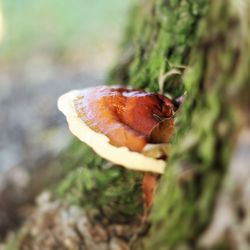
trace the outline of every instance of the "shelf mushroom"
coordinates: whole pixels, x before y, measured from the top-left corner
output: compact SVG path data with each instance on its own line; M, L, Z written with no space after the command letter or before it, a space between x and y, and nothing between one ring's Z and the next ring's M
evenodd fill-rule
M71 132L82 141L89 145L94 151L102 157L114 163L134 170L146 172L143 182L144 198L144 204L147 209L152 204L156 175L164 173L165 161L169 148L169 141L174 129L174 124L175 106L169 98L157 93L148 93L143 91L121 87L107 86L100 86L98 87L88 88L81 90L73 90L61 96L58 100L58 108L66 117Z

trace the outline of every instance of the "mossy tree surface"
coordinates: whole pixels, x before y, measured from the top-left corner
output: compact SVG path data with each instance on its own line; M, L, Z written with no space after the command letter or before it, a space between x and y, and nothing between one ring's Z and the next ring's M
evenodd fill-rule
M245 130L249 127L249 115L247 111L249 104L249 83L250 53L249 18L247 14L250 9L248 4L243 1L223 1L148 0L140 3L132 9L129 23L122 46L123 50L119 58L117 66L111 72L108 80L109 84L122 84L145 89L149 91L159 91L159 78L163 75L176 69L180 74L171 74L165 79L164 92L174 97L185 94L185 100L177 117L175 135L173 139L173 149L164 174L161 180L156 197L156 201L150 216L152 224L149 234L143 241L144 249L197 249L201 246L200 239L213 218L218 191L224 189L232 153L240 131ZM108 213L115 214L128 214L134 216L142 209L140 183L142 175L119 168L113 168L90 151L77 144L68 153L70 161L67 165L73 165L58 190L60 195L81 204L88 204L107 209ZM220 249L227 249L226 241L219 241L212 246ZM93 197L94 192L97 196Z
M177 131L173 154L169 162L159 190L156 204L152 213L152 220L154 224L151 231L151 238L147 242L147 247L157 246L161 249L173 249L184 245L192 249L197 248L198 239L211 219L213 209L219 189L223 183L224 176L226 176L231 158L233 147L240 129L247 120L240 116L246 111L248 97L244 93L249 87L249 56L248 38L244 41L239 13L230 1L214 1L209 4L207 13L204 18L200 20L196 35L197 42L190 54L190 64L183 77L184 84L187 91L186 101L179 118L179 127ZM228 242L226 240L221 243L220 247L227 247ZM238 100L242 104L239 109Z
M130 221L135 216L137 217L142 211L142 205L141 186L142 174L132 171L128 171L121 167L112 165L111 163L107 162L95 154L92 149L77 140L73 140L73 142L61 158L62 165L64 166L65 176L54 189L57 196L73 204L79 205L91 210L94 208L101 209L102 213L113 221L123 221L124 219Z
M199 248L202 243L198 240L212 219L214 206L220 189L224 189L224 183L228 175L228 167L232 159L232 153L240 131L245 130L249 127L249 83L250 53L249 19L247 15L250 5L243 1L167 1L155 0L144 3L133 11L124 44L124 51L120 64L112 71L111 78L114 82L118 82L152 91L159 91L158 81L160 74L170 71L174 68L186 68L181 77L171 76L165 81L165 91L174 97L186 91L185 101L177 119L177 126L175 136L173 140L173 152L167 164L166 170L158 190L156 201L151 214L152 227L149 235L144 242L147 249L178 249L182 247L189 249ZM214 248L227 249L230 241L225 240L228 235L224 234L220 238L221 242L214 243Z
M167 5L164 1L151 1L135 5L132 10L129 22L122 46L124 53L119 57L118 64L111 72L108 80L108 84L123 84L146 89L148 91L159 91L158 79L160 75L165 73L174 68L184 68L188 61L188 56L195 41L194 33L199 19L204 13L206 8L206 1L204 0L199 3L187 3L184 1L173 1ZM66 176L57 189L57 193L61 197L65 198L71 202L83 205L93 206L101 208L111 205L113 209L107 209L112 214L129 214L133 217L138 215L138 212L142 212L142 196L141 187L142 173L139 173L121 168L110 167L110 164L100 159L92 150L88 149L81 143L74 142L68 149L66 154L62 155L63 160L66 171ZM170 78L165 90L173 96L177 96L182 95L184 90L182 80L179 76L174 76ZM92 196L95 192L96 196Z

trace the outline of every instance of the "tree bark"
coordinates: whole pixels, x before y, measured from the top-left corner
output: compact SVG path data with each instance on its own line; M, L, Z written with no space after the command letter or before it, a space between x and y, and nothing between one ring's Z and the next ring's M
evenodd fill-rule
M152 91L160 91L160 84L164 81L164 93L175 98L184 94L184 102L177 116L176 129L172 143L173 147L156 195L156 200L150 215L151 227L149 233L132 241L131 247L135 249L198 249L202 248L215 249L241 249L249 246L250 227L246 224L250 217L248 182L250 176L249 155L249 123L250 41L250 19L248 13L250 6L249 1L221 1L149 0L140 2L132 9L117 65L111 71L108 82L112 84L121 84ZM90 165L85 158L86 154L80 157L70 151L70 159L81 160L89 165L87 169L88 174L72 178L74 186L67 176L60 188L63 196L67 195L84 205L94 191L98 190L101 202L97 205L106 211L105 216L115 218L128 214L135 219L142 208L140 183L142 176L126 170L116 169L116 182L111 178L96 184L91 188L86 187L86 180L96 175L95 169L101 176L110 174L100 172L104 163L87 152ZM71 192L77 182L84 182L78 195ZM91 204L96 207L96 198ZM69 175L75 175L75 169ZM129 181L131 189L127 190Z
M143 206L141 191L142 174L112 166L98 157L81 143L75 140L61 157L65 169L63 178L55 186L55 194L69 203L77 204L87 210L93 207L98 210L98 217L106 218L104 223L130 225L136 229L137 237L127 236L131 249L155 249L159 250L174 249L250 249L250 225L250 194L249 190L250 170L250 95L250 70L250 2L241 0L236 1L230 0L213 1L201 0L148 0L138 2L131 11L128 26L124 36L121 53L107 80L111 84L121 84L156 92L161 89L174 98L184 95L184 101L177 115L175 134L172 140L172 151L166 163L166 170L160 181L156 195L156 199L150 214L150 229L139 230L133 223L140 221Z
M250 211L248 183L250 176L250 131L249 127L250 117L250 76L249 72L250 66L250 21L249 17L250 1L171 1L154 0L141 2L135 9L130 19L123 46L124 50L119 65L112 71L111 79L116 82L142 88L151 91L159 91L159 80L163 74L171 72L165 82L164 92L170 94L174 97L184 94L185 100L177 117L177 122L172 152L160 184L150 218L152 223L149 235L142 241L145 249L198 249L202 248L217 249L246 249L250 247L249 239L250 227L247 222L250 217ZM173 74L177 69L181 74Z

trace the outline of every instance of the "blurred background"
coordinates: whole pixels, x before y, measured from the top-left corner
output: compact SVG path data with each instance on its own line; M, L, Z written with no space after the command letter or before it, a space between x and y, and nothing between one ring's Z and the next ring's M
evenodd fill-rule
M130 1L116 0L18 0L0 0L0 234L4 235L4 229L15 223L15 208L20 204L26 201L28 196L23 194L22 190L27 190L31 176L31 172L37 167L45 166L62 150L67 146L71 138L64 118L57 109L56 104L58 96L71 89L104 84L105 74L114 62L122 32L124 28L127 13L130 5ZM12 212L12 217L7 214Z

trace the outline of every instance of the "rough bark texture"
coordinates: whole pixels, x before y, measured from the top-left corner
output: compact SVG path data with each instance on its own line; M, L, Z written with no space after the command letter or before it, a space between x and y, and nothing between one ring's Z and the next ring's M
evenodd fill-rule
M112 84L122 84L145 89L149 91L159 91L159 81L164 83L164 92L174 97L185 94L185 100L177 117L176 130L172 143L173 149L157 191L156 200L150 215L151 226L149 232L135 230L137 237L127 237L132 249L155 249L159 250L174 249L249 249L250 225L250 194L249 190L250 170L249 161L250 137L249 118L250 46L250 5L249 1L233 1L223 0L219 1L169 0L149 0L138 3L132 10L129 23L122 46L122 51L117 64L110 74L108 82ZM62 158L65 174L60 183L55 185L55 194L67 202L80 205L86 209L96 207L98 214L107 218L109 223L121 223L125 225L134 220L138 220L142 210L141 186L142 174L115 167L101 159L81 143L74 141Z
M249 159L247 152L249 148L249 110L250 104L249 83L250 53L249 18L247 14L250 6L248 1L159 1L145 1L136 11L127 33L128 38L124 45L126 53L132 53L113 72L112 79L138 87L142 87L152 91L158 91L158 79L160 74L167 72L184 64L186 68L181 77L172 76L167 79L165 85L165 91L175 96L185 90L186 94L185 101L178 117L175 137L173 141L173 150L159 188L156 201L151 214L152 225L149 236L144 240L144 249L192 249L201 248L236 249L249 248L248 238L250 229L247 222L250 216L248 199Z

